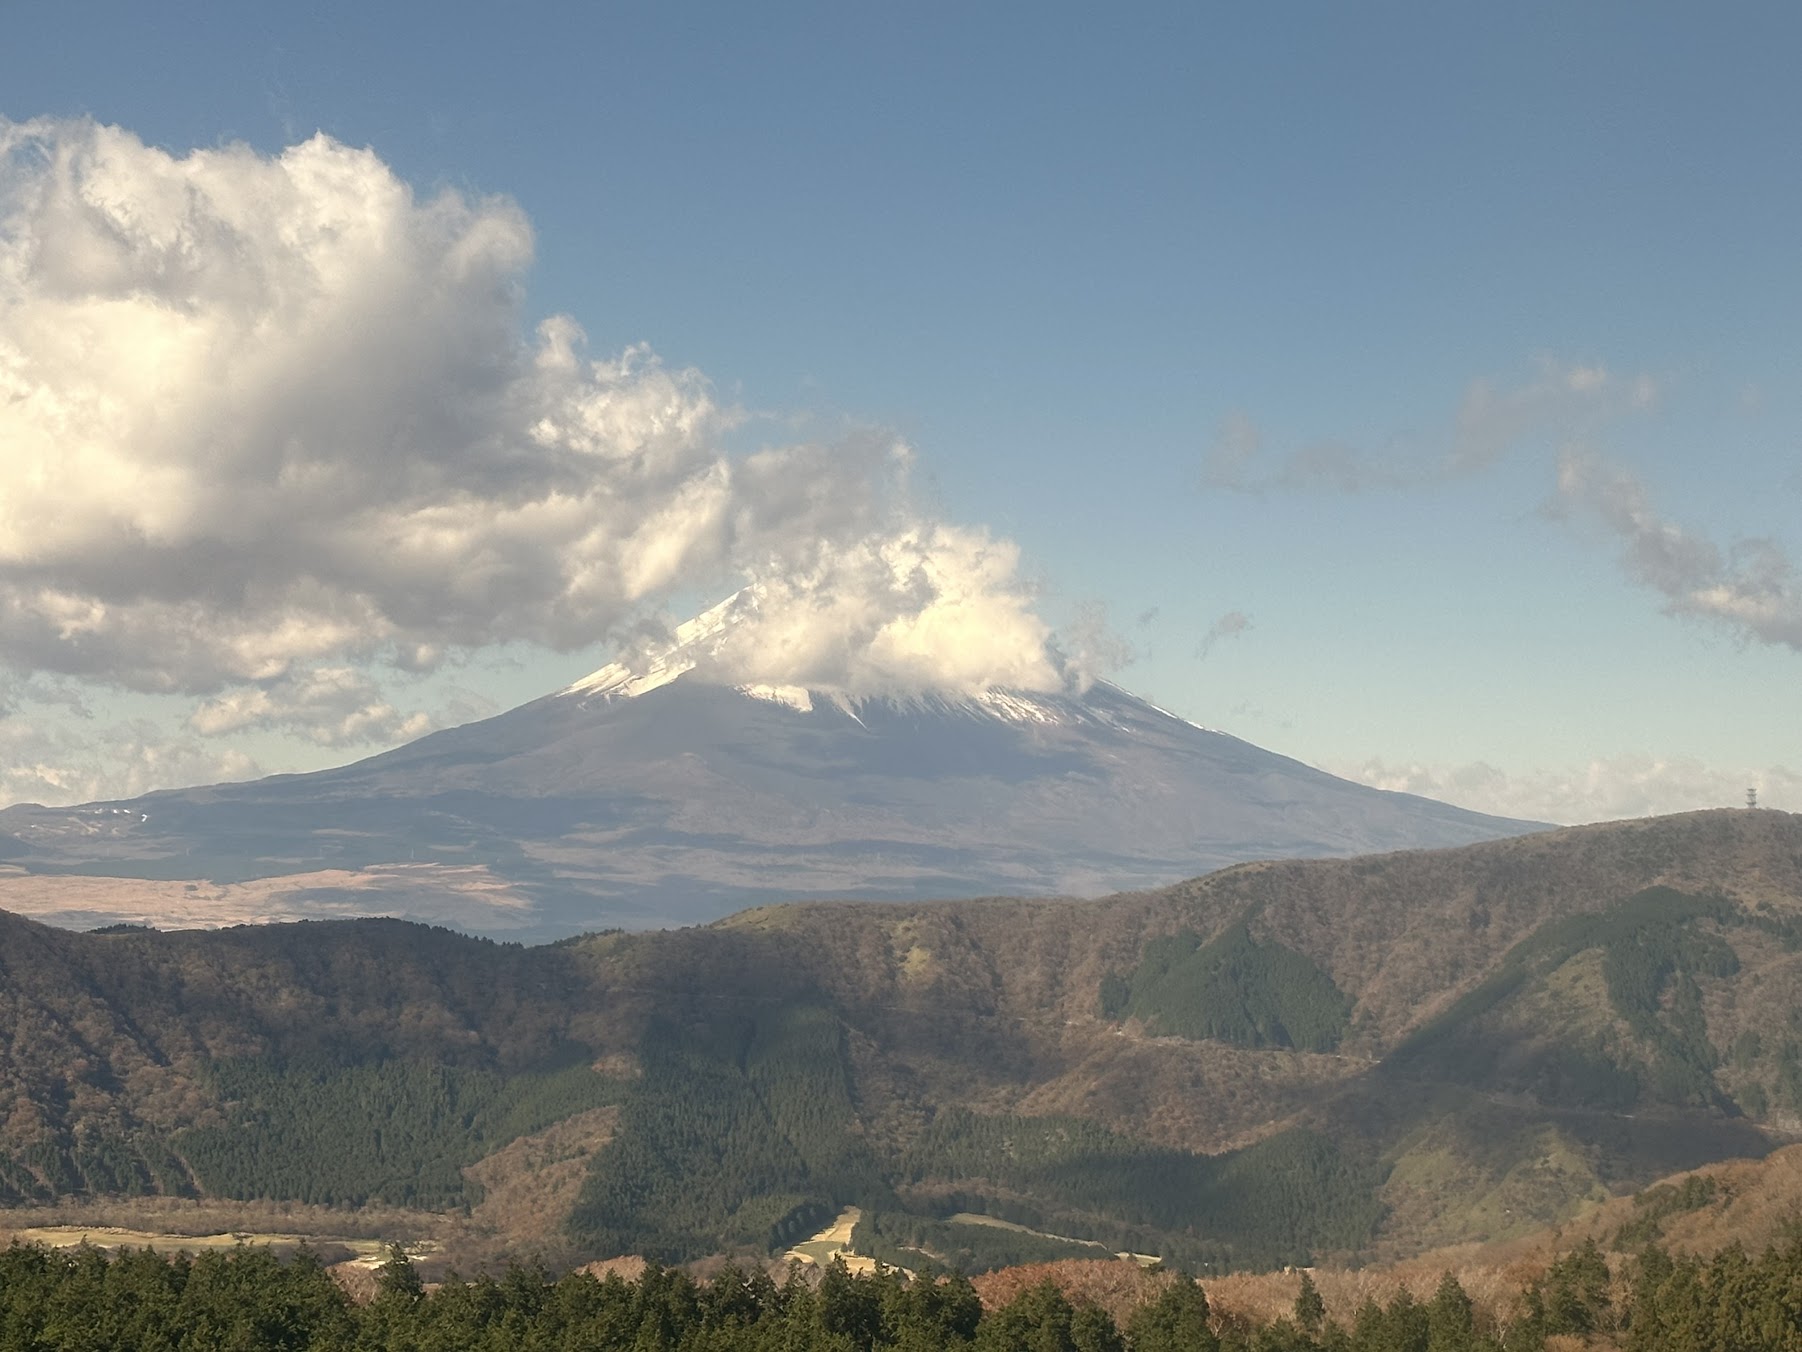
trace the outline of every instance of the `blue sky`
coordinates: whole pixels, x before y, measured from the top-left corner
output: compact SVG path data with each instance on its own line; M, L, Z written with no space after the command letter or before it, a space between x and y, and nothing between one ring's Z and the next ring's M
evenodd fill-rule
M0 117L95 120L173 155L240 142L265 159L318 133L373 154L418 197L507 198L529 224L533 258L512 273L522 346L545 315L572 316L595 358L647 343L668 369L705 375L729 459L799 439L830 446L898 436L912 448L915 513L1015 541L1036 612L1069 639L1104 615L1121 683L1184 715L1332 770L1518 815L1577 820L1731 802L1757 782L1768 804L1802 810L1802 581L1802 416L1796 231L1802 99L1791 70L1802 14L1774 3L1714 13L1662 5L908 6L160 6L11 3L0 15ZM352 646L308 660L373 681L382 713L322 737L274 705L303 696L289 667L182 676L160 693L52 648L11 651L0 797L98 796L196 776L333 764L422 726L520 702L605 661L617 636L568 651L576 631L487 623L447 631L428 672ZM680 575L643 604L671 616L716 598L719 568ZM340 673L322 718L369 691Z

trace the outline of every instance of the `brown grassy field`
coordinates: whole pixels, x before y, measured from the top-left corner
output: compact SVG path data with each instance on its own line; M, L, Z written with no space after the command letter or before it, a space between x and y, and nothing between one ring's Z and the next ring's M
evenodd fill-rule
M447 915L446 898L455 898L454 919L498 929L528 922L533 903L511 884L480 865L413 863L372 866L355 870L333 869L220 884L203 878L166 880L74 875L38 875L13 866L0 866L0 909L49 923L76 924L83 928L119 923L144 924L163 929L200 929L314 919L401 915L417 908L418 899L431 898L435 914Z

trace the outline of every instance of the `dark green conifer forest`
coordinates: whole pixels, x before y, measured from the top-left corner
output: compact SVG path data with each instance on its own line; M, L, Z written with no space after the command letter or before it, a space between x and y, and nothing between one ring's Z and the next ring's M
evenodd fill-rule
M851 1275L835 1262L813 1281L796 1265L780 1284L760 1271L728 1267L703 1283L680 1270L651 1265L635 1282L578 1271L554 1280L540 1269L514 1266L498 1277L449 1278L429 1288L400 1248L380 1267L375 1298L357 1305L309 1251L282 1261L261 1247L187 1255L14 1246L0 1253L0 1348L8 1352L561 1352L1135 1352L1541 1352L1549 1343L1642 1352L1785 1352L1802 1347L1802 1239L1752 1255L1733 1245L1708 1260L1673 1255L1653 1245L1613 1275L1593 1243L1562 1256L1501 1314L1478 1308L1449 1272L1424 1302L1403 1291L1383 1305L1368 1300L1347 1322L1332 1320L1306 1278L1291 1315L1261 1325L1217 1316L1200 1285L1189 1279L1148 1283L1145 1296L1121 1323L1097 1305L1072 1301L1050 1280L1026 1288L1001 1308L986 1310L967 1278L939 1273Z

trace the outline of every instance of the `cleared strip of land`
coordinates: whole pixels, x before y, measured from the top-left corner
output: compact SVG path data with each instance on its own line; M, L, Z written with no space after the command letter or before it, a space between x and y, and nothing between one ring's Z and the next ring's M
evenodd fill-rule
M360 1238L334 1238L288 1233L238 1232L197 1235L97 1226L64 1225L23 1228L9 1232L14 1241L60 1249L87 1245L97 1248L154 1248L160 1251L198 1252L211 1249L230 1249L242 1245L292 1246L328 1244L350 1250L355 1256L348 1261L359 1266L379 1266L388 1256L390 1246L386 1241ZM423 1256L438 1249L436 1244L425 1240L404 1246L411 1257Z
M1065 1243L1095 1248L1099 1253L1108 1254L1121 1259L1132 1260L1143 1266L1150 1266L1161 1261L1157 1255L1138 1254L1124 1251L1112 1252L1099 1242L1054 1234L979 1213L959 1212L947 1218L949 1223L976 1225L1007 1230Z
M860 1207L848 1206L825 1228L809 1239L796 1244L784 1254L784 1259L825 1267L835 1258L841 1258L848 1271L855 1273L871 1271L875 1269L875 1260L851 1252L850 1247L853 1232L862 1215Z
M0 865L0 910L67 927L89 929L110 924L143 924L163 929L209 928L311 919L420 914L429 903L434 921L499 931L531 923L535 911L531 899L481 865L382 864L358 870L324 870L221 884L204 879L145 879L106 876L33 874L15 866Z

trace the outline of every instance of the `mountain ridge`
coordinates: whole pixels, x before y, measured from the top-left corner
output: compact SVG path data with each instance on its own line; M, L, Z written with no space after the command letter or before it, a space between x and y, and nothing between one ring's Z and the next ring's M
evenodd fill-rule
M0 1186L23 1198L140 1189L307 1201L476 1204L511 1139L566 1121L602 1123L559 1206L567 1244L603 1256L627 1246L668 1257L791 1243L845 1204L864 1206L878 1251L953 1243L981 1264L1026 1241L951 1220L964 1212L1182 1261L1239 1267L1333 1252L1379 1255L1526 1232L1681 1169L1767 1153L1802 1130L1802 816L1725 810L1553 832L1432 852L1243 865L1167 888L1095 901L1003 898L930 904L804 903L751 910L703 927L595 935L529 948L378 919L203 932L79 934L0 915ZM394 1192L403 1179L432 1179L430 1194Z
M0 904L54 918L53 902L32 897L31 879L81 875L257 887L239 914L221 902L216 921L394 912L480 932L546 939L614 923L637 927L711 919L750 904L812 897L911 900L1015 893L1093 895L1162 884L1246 859L1442 846L1542 828L1348 782L1173 715L1104 682L1073 692L994 691L903 700L790 690L781 699L705 682L690 670L624 695L635 676L597 676L503 713L334 769L63 809L17 806L0 811ZM115 919L166 923L154 906L112 913ZM181 923L206 923L204 906L185 905ZM88 910L72 923L98 923L105 910Z

